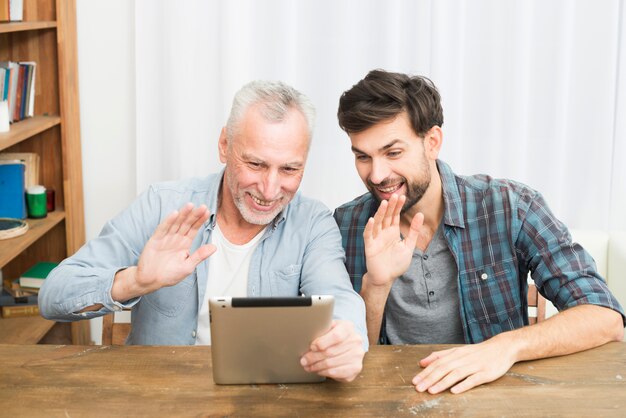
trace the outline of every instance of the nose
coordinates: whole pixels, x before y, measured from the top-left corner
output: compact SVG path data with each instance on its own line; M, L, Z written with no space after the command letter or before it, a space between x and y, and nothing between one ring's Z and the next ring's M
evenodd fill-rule
M389 176L389 168L385 162L378 159L372 159L371 172L369 178L371 183L375 184L379 184Z
M263 196L263 200L271 200L275 199L278 195L281 187L280 184L280 178L279 173L275 170L267 170L264 175L260 190Z

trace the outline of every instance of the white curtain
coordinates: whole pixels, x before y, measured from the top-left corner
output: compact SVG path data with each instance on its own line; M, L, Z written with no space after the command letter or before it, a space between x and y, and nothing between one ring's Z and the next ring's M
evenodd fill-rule
M301 191L333 208L365 191L355 170L347 136L337 127L336 114L339 95L375 68L429 76L441 90L444 109L444 144L441 156L460 174L484 173L519 180L541 191L558 217L574 228L626 229L626 91L626 14L623 1L569 0L546 1L458 0L221 0L135 0L137 187L141 191L154 181L204 175L220 169L216 140L228 114L234 92L252 79L281 79L309 95L319 112L314 139Z

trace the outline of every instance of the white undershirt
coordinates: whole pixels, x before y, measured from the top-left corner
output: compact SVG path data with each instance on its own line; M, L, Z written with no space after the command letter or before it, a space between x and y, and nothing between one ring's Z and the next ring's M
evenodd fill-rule
M196 345L210 345L211 341L208 302L209 298L222 296L241 297L247 296L247 288L249 268L252 255L262 236L265 229L263 229L247 243L242 245L237 245L230 242L223 235L217 223L216 224L211 237L212 244L216 246L217 250L209 259L207 286L199 314L196 341Z

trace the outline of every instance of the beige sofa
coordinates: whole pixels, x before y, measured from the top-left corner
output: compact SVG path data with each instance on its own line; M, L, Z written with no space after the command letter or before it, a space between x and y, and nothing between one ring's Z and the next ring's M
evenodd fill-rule
M572 239L582 245L593 257L597 265L599 273L606 279L610 290L618 300L622 306L626 308L626 231L609 232L598 230L571 229ZM546 316L554 315L557 311L555 307L548 301L546 305Z

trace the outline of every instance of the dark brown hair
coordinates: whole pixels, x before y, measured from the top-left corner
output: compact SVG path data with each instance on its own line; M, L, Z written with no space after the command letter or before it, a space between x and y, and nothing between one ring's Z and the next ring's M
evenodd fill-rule
M361 132L380 122L388 120L405 111L409 116L413 129L417 135L423 136L432 126L443 126L443 112L439 92L431 80L421 76L410 76L405 74L389 72L378 69L371 71L360 81L350 89L344 92L339 100L338 119L340 127L348 134Z

